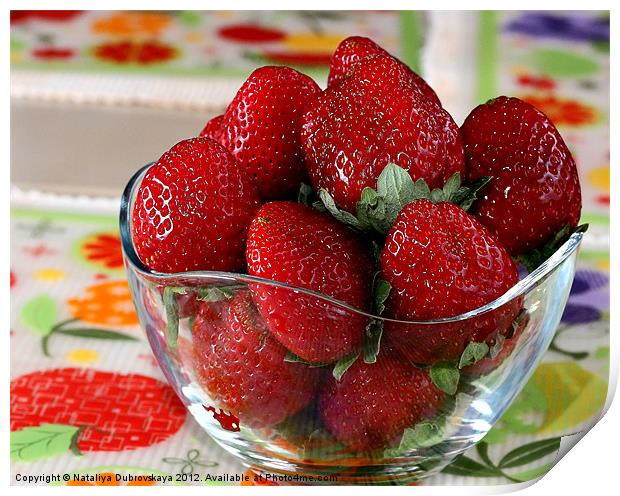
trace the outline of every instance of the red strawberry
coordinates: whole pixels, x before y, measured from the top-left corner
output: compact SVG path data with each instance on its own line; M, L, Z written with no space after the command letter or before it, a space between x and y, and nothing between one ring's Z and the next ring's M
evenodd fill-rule
M222 126L224 117L223 115L218 115L207 122L207 123L199 135L211 138L219 142L221 138L223 130Z
M359 61L355 71L339 84L329 88L317 98L303 118L302 141L311 182L315 189L325 188L339 207L353 213L365 187L375 188L378 176L387 164L391 162L407 170L414 179L424 178L431 188L442 187L447 179L456 172L464 173L463 149L458 127L447 112L440 107L427 101L411 88L408 73L389 56L375 56Z
M581 207L581 197L580 184L574 159L553 123L541 112L531 105L519 99L501 96L477 107L471 112L461 128L465 149L468 180L474 180L482 176L493 176L482 198L475 203L472 210L479 220L495 234L512 255L518 255L539 247L549 240L567 224L572 228L576 227L580 217Z
M382 277L392 286L385 315L402 320L431 320L458 315L480 307L502 295L518 281L517 269L507 252L482 224L455 204L447 203L433 203L427 200L417 200L407 205L396 218L381 254ZM396 345L406 357L416 363L433 363L440 360L457 360L470 341L481 342L492 340L498 333L505 334L520 307L517 301L463 322L427 325L387 323L386 330L387 339Z
M503 363L514 351L519 341L521 335L524 331L527 325L529 318L524 310L522 316L518 316L515 320L511 329L503 341L498 353L492 357L485 357L473 364L465 367L460 372L471 377L476 377L489 374Z
M312 290L344 302L356 308L364 309L368 308L373 272L373 262L369 251L352 232L328 215L298 203L288 202L272 202L262 206L250 226L246 254L249 274ZM330 362L360 348L365 324L364 318L320 298L265 284L253 284L251 288L257 306L275 336L290 350L304 359L313 362Z
M224 146L235 156L257 183L261 196L266 199L285 198L297 193L301 182L305 180L307 175L299 138L300 119L308 104L320 91L318 85L310 78L288 67L265 66L254 71L240 89L226 111L221 122L221 133L218 140ZM218 132L213 129L215 124L209 123L205 131L216 139Z
M221 304L203 303L200 309L193 327L194 357L195 370L205 388L221 406L239 418L241 424L253 426L265 426L277 424L306 405L312 399L321 370L303 364L285 362L286 350L268 331L266 326L253 306L249 292L239 292L228 302Z
M341 41L333 54L331 59L328 80L328 87L340 81L351 69L356 62L363 58L375 55L385 55L389 53L386 51L369 38L357 36L352 36Z
M121 451L141 448L165 441L182 427L186 418L185 408L170 386L156 379L136 374L124 374L77 368L64 368L34 372L10 381L11 431L44 424L55 424L84 428L78 433L77 448L81 451Z
M151 269L161 272L180 272L194 270L238 271L243 268L243 250L247 228L259 204L258 193L251 179L246 176L235 159L220 145L208 138L195 138L178 143L167 152L148 170L141 183L133 209L133 241L140 259Z
M397 444L405 428L412 427L418 422L436 414L445 396L432 382L427 372L412 366L391 350L382 350L375 364L367 364L360 358L350 367L339 381L330 374L319 396L319 411L328 430L341 442L345 444L353 451L369 451Z
M392 56L385 50L369 38L353 36L345 39L341 42L332 56L330 66L330 70L328 80L328 87L333 85L344 78L350 71L359 69L356 66L357 62L365 58L378 55L390 57L394 62L394 64L399 65L402 71L406 73L413 87L430 101L440 105L440 102L434 90L417 74L399 60Z

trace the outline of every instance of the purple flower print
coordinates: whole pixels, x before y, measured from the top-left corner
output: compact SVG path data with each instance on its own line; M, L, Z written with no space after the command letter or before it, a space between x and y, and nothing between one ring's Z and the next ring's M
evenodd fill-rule
M583 14L569 15L532 12L524 14L508 23L505 27L505 31L537 37L553 38L581 42L593 42L608 41L610 36L610 26L608 17Z
M601 312L596 308L589 306L569 303L565 308L561 321L566 324L570 325L591 323L600 320L602 316Z

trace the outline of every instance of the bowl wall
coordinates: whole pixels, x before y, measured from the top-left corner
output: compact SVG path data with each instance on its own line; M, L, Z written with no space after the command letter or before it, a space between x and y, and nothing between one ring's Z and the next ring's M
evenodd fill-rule
M430 322L401 322L374 316L313 292L241 274L202 272L164 275L151 272L140 263L131 244L129 214L138 174L126 189L121 212L121 230L126 268L134 303L152 349L163 372L198 423L221 446L247 463L264 471L313 477L309 482L348 483L379 483L419 479L439 471L457 455L482 439L522 389L551 342L566 303L572 282L581 233L574 234L550 259L497 301L461 316ZM334 363L310 365L286 348L281 333L297 336L302 343L316 342L316 333L321 329L354 335L381 332L379 357L375 364L365 364L364 350L339 380L334 379ZM490 353L472 366L460 365L457 389L453 394L442 393L432 408L416 408L416 390L408 381L428 384L431 367L449 360L458 364L460 353L470 341L486 341ZM350 373L369 381L368 389L335 398ZM377 389L365 404L360 397L373 387ZM368 371L374 366L383 371L376 388L377 374ZM330 343L323 344L331 354Z

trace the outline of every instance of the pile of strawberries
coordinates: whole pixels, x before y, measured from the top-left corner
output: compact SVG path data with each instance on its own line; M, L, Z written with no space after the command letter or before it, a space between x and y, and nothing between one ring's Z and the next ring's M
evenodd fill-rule
M221 406L240 418L241 426L271 428L309 417L317 429L352 451L368 452L402 445L404 432L437 415L459 388L460 377L490 373L508 355L527 320L520 298L474 318L434 324L410 323L455 316L478 308L500 297L518 281L518 263L531 270L553 252L578 225L582 199L575 162L558 131L543 113L520 99L500 96L474 109L459 129L431 87L418 75L369 39L353 37L344 40L333 54L327 89L322 90L311 78L289 67L262 67L251 74L224 113L208 122L199 137L177 143L149 168L140 185L132 216L133 239L138 256L149 269L160 272L211 271L240 272L322 294L346 305L279 285L253 282L243 287L200 288L171 300L181 317L192 317L194 370L202 385Z

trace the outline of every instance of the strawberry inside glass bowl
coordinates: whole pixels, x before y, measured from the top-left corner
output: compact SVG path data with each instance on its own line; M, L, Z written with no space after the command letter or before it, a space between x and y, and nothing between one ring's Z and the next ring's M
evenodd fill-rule
M148 166L131 178L122 197L120 224L124 259L134 303L150 344L164 374L197 422L225 449L259 472L297 477L294 481L312 483L408 483L438 472L456 456L482 439L524 386L549 345L564 309L574 277L576 259L583 233L575 232L549 259L497 299L477 309L458 316L431 321L405 322L372 315L324 295L249 275L208 271L165 274L148 270L136 254L132 240L131 213L138 188ZM272 330L284 328L296 321L301 342L315 343L313 332L319 325L366 337L356 352L325 363L309 362L285 347ZM486 336L478 342L472 338Z

